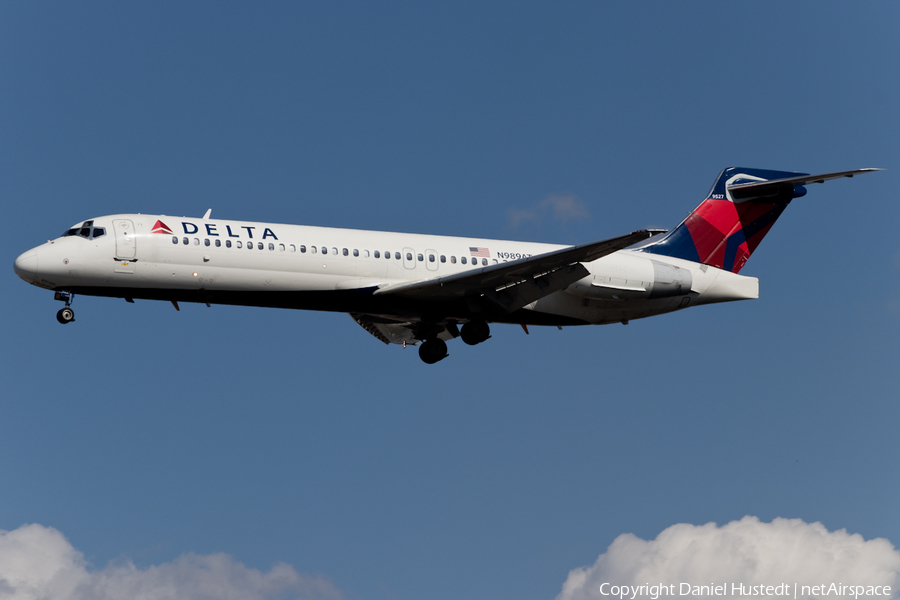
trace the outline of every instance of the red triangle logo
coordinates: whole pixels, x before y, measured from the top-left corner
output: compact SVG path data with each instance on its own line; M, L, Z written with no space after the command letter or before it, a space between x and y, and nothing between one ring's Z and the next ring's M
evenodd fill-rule
M169 229L169 227L159 220L157 220L150 233L155 233L168 234L170 235L174 233Z

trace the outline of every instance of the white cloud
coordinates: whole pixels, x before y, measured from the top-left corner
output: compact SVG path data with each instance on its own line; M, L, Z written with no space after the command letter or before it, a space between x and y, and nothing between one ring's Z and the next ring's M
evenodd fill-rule
M509 226L516 229L525 223L541 223L548 214L555 220L561 222L590 219L590 215L586 205L577 197L569 195L554 195L548 197L527 209L509 209L508 214Z
M557 600L611 600L603 592L610 592L610 586L601 589L602 584L618 585L675 584L676 597L688 599L700 596L679 596L680 584L707 585L714 583L757 585L798 584L798 599L803 585L837 584L871 586L891 586L891 596L896 598L900 581L900 553L884 538L865 540L858 534L849 534L844 530L830 532L820 523L807 523L798 519L776 519L770 523L761 523L757 517L748 516L719 527L714 523L698 526L687 524L674 525L661 532L655 540L645 541L631 534L620 535L592 566L571 571ZM886 600L886 595L866 597Z
M33 523L8 532L0 530L0 600L200 600L341 599L341 593L326 579L301 575L288 565L279 563L267 572L249 568L225 554L200 555L186 554L173 561L144 569L137 568L130 560L96 570L90 569L81 553L72 546L59 531Z
M539 207L551 210L554 219L561 221L589 219L590 217L587 207L581 200L573 196L561 196L557 195L548 197L539 204Z

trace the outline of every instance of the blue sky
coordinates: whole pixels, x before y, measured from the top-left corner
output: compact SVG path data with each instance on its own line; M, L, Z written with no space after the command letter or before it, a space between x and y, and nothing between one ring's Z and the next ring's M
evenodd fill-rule
M785 517L900 543L897 432L900 246L895 232L900 92L897 3L570 3L214 3L0 3L0 196L9 227L0 241L6 261L0 361L0 530L36 523L57 529L97 568L124 558L143 568L189 554L225 553L251 568L266 570L279 561L331 581L347 599L554 598L570 570L591 563L623 532L649 539L673 524ZM814 186L788 209L741 273L760 278L760 300L703 307L621 326L551 329L496 326L492 340L475 348L452 343L449 359L428 368L409 350L384 346L342 314L198 306L77 297L77 323L61 328L51 294L21 282L11 270L16 255L92 216L124 212L200 216L208 208L221 218L583 244L645 227L673 227L700 202L720 169L732 165L811 172L882 166L886 172ZM588 216L569 220L540 207L551 197L571 197Z

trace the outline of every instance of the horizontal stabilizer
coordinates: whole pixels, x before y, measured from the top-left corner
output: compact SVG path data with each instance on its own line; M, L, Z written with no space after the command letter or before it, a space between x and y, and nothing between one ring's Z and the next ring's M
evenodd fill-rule
M854 175L883 170L878 168L865 168L855 170L815 175L807 175L762 181L729 185L725 187L735 201L750 198L761 198L778 195L786 186L800 186L813 183L822 183L829 180L845 177L852 178Z

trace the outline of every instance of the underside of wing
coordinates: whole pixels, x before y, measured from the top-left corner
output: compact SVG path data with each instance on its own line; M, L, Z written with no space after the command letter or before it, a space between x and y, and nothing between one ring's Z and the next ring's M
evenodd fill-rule
M375 295L389 294L425 300L450 300L464 298L468 296L485 296L510 313L547 295L565 288L589 274L582 262L590 262L646 239L664 230L647 230L637 231L615 238L566 248L518 260L477 269L444 277L439 277L408 283L389 285L374 291Z
M459 334L454 324L442 324L438 326L428 326L416 321L396 321L373 315L350 313L354 321L379 340L386 344L411 345L416 345L428 337L437 337L448 341Z

